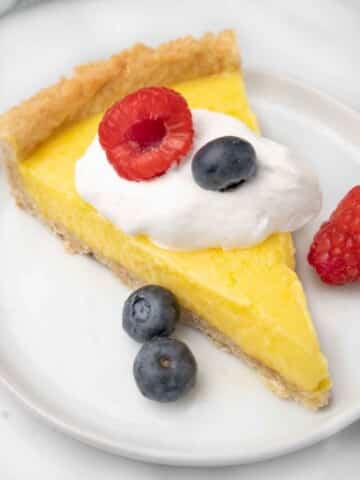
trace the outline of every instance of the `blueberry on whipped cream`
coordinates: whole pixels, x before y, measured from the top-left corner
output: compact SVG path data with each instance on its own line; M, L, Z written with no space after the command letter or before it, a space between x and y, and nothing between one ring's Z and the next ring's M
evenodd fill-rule
M235 136L225 136L213 140L204 145L196 152L192 161L192 171L194 179L198 185L205 189L224 192L231 189L235 188L255 175L256 171L256 154L252 145L247 141Z

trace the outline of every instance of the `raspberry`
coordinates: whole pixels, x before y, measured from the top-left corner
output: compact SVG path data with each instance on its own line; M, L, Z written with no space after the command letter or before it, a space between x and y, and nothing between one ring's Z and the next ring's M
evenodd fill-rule
M148 87L139 90L129 95L113 105L105 114L99 128L99 138L102 146L106 152L108 160L120 176L133 181L147 180L163 174L174 164L179 164L186 153L190 150L194 136L191 112L184 98L173 90L163 87Z
M315 236L309 251L308 258L309 263L314 267L322 280L327 283L336 285L340 285L352 282L360 279L360 186L355 186L343 199L330 217L329 221L325 222Z

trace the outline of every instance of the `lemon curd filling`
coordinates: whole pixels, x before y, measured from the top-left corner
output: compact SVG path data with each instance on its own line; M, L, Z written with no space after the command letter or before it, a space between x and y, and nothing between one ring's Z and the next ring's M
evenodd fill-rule
M319 394L330 387L330 383L326 360L320 350L316 334L309 315L303 290L294 270L294 249L290 234L276 234L255 247L225 251L221 249L212 249L190 252L171 251L156 246L148 238L128 236L116 228L80 198L75 189L74 170L76 161L82 156L95 135L102 115L96 115L60 131L41 145L31 156L21 163L20 170L25 187L44 216L63 225L79 239L101 256L121 264L132 273L148 282L159 284L171 289L178 297L183 305L206 320L211 325L228 337L248 355L276 371L287 381L302 390ZM172 86L186 98L191 108L202 108L234 115L255 131L259 132L256 119L248 104L243 82L239 73L227 73L198 79Z

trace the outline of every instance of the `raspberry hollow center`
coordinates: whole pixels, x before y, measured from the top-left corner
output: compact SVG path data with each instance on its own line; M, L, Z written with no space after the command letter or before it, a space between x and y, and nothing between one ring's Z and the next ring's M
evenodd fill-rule
M145 119L136 123L130 127L126 135L129 141L134 142L138 146L140 150L145 150L153 148L158 148L166 134L166 128L163 119Z

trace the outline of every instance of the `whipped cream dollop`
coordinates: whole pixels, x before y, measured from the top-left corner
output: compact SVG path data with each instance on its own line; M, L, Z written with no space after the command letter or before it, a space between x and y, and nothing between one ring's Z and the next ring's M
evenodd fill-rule
M191 250L218 247L228 249L255 245L274 233L295 231L303 226L319 212L321 207L321 194L317 179L308 168L294 158L287 147L255 134L236 118L220 113L197 109L192 111L195 135L192 148L178 167L173 167L162 176L149 181L133 182L120 177L109 163L97 137L93 140L83 157L78 160L76 166L76 189L80 196L119 229L131 235L146 234L154 243L169 249ZM228 135L237 136L250 142L256 151L257 161L257 174L251 179L231 191L221 192L205 190L196 183L192 175L191 161L195 152L202 146L215 138Z

